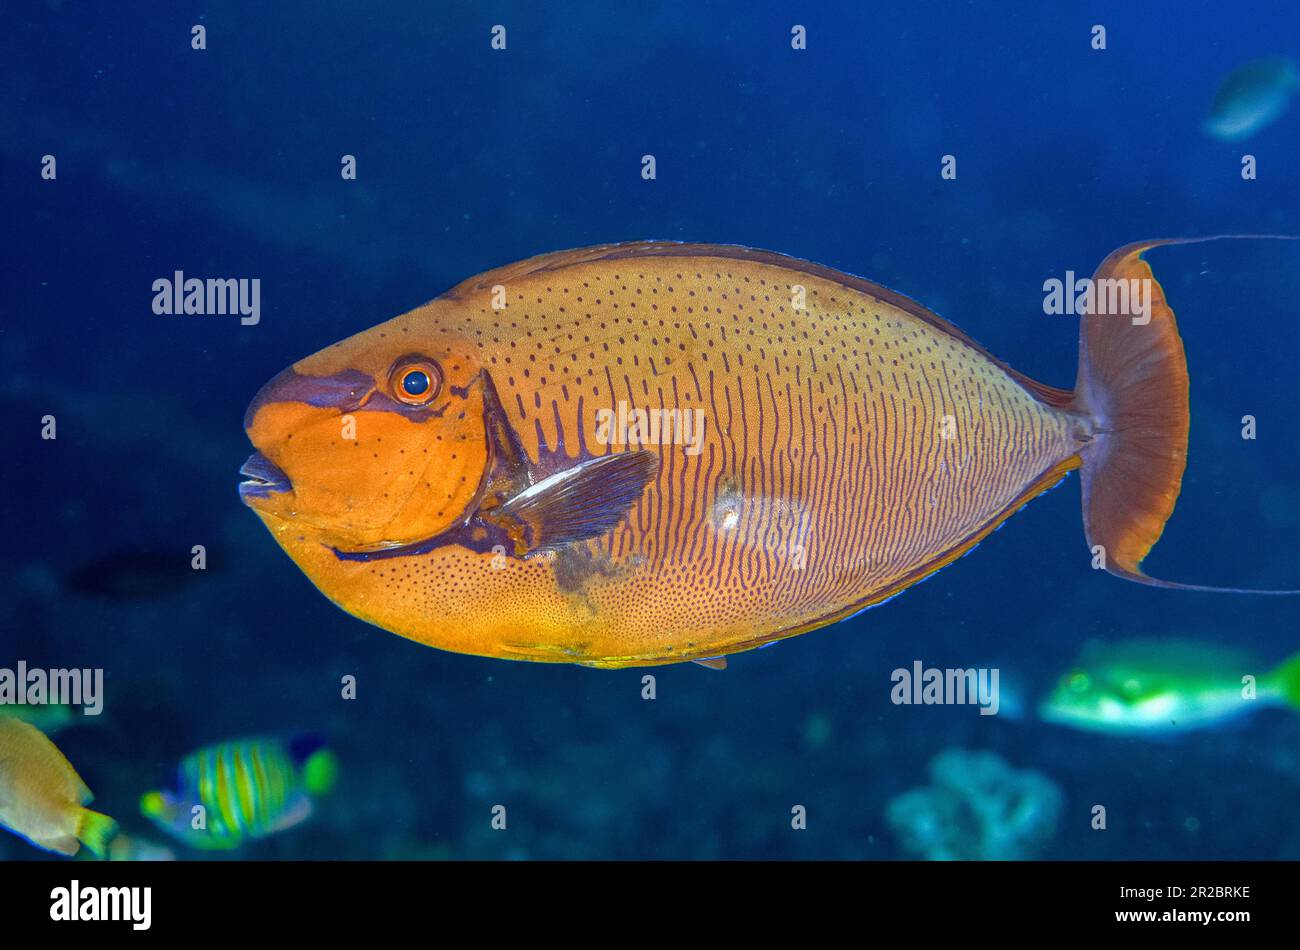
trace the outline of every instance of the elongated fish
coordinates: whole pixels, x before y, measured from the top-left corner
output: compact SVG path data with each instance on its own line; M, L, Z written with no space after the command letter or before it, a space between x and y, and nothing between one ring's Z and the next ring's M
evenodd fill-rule
M77 715L69 704L59 703L20 704L0 703L0 718L10 718L27 723L35 727L46 736L54 735L71 725L80 724L77 720L94 718Z
M1096 280L1141 281L1150 302L1141 318L1095 303L1081 319L1080 364L1074 392L1038 384L996 359L954 326L907 298L863 279L777 254L730 246L657 243L610 245L544 255L479 275L423 306L299 361L266 384L248 407L244 426L257 451L242 468L241 496L315 585L344 610L385 629L442 649L494 657L618 667L692 661L721 666L723 656L826 626L885 600L965 554L1026 502L1081 467L1085 534L1112 574L1156 585L1139 567L1173 510L1186 461L1189 379L1174 316L1141 253L1169 241L1148 241L1118 249L1100 265Z
M1123 735L1160 736L1217 726L1263 707L1282 706L1300 710L1300 653L1271 668L1246 653L1215 644L1173 640L1136 640L1118 643L1090 643L1039 706L1042 720L1079 729Z
M1280 58L1270 58L1249 63L1235 70L1224 80L1215 97L1204 127L1210 135L1228 141L1245 140L1282 116L1300 85L1300 71L1292 60Z

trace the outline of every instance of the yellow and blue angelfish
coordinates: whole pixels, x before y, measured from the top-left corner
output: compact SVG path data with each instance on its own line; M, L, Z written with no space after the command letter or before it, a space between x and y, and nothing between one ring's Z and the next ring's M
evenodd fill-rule
M303 822L312 814L313 800L329 792L337 778L337 758L319 735L305 734L287 740L265 737L227 741L199 749L182 759L175 791L153 790L140 797L141 813L183 844L200 849L233 849L250 840L282 832Z

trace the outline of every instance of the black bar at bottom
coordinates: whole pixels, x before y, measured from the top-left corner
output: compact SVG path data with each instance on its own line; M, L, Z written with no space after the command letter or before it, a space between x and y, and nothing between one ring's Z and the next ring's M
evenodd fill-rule
M982 864L726 863L274 863L217 861L149 864L40 861L0 864L0 909L7 938L35 930L81 934L149 932L189 938L227 933L301 938L375 934L399 924L425 928L431 941L451 936L440 928L469 926L496 940L515 926L526 939L543 939L550 928L611 927L622 933L688 925L725 926L735 937L784 917L791 924L816 920L819 930L839 919L864 936L875 928L920 927L924 933L1008 935L1107 933L1181 936L1194 929L1228 940L1290 928L1294 919L1296 866L1284 863L994 863Z

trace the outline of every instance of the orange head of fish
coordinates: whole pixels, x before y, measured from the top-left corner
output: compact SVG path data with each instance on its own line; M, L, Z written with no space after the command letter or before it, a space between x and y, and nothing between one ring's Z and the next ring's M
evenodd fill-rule
M240 496L270 527L289 522L302 539L325 544L340 553L381 551L426 540L463 522L476 507L492 459L485 417L491 383L479 362L474 345L454 332L427 329L437 323L425 313L436 303L349 338L291 366L261 388L246 411L245 429L256 450L241 470Z

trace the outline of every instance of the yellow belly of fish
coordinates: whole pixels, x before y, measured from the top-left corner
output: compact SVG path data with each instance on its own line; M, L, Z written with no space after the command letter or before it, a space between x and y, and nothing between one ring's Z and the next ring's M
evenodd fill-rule
M519 278L507 286L508 308L495 313L486 296L458 303L479 323L483 360L530 459L559 450L577 459L580 445L603 454L597 410L671 409L703 412L704 437L697 447L673 444L675 433L659 434L660 471L621 525L608 536L521 559L449 546L418 556L341 564L321 546L298 540L292 524L265 519L273 534L329 598L365 620L431 646L481 655L612 667L676 662L742 650L831 623L903 589L964 552L1014 509L1077 465L1071 416L1039 402L982 353L884 300L830 281L765 263L738 260L668 258L597 263ZM799 285L805 310L793 309ZM420 309L398 319L420 322Z

